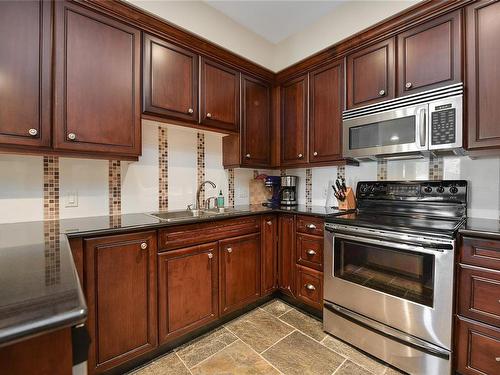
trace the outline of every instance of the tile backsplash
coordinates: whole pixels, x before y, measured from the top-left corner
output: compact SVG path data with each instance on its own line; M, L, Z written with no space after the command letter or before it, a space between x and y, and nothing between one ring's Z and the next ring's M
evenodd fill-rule
M326 205L337 205L331 186L337 177L345 177L347 185L354 187L360 180L396 180L465 179L469 181L469 216L499 219L500 202L500 156L473 160L467 157L451 156L417 160L377 162L365 162L358 166L351 166L304 168L269 171L265 170L239 169L224 170L222 163L222 135L143 120L142 140L143 146L142 155L137 162L79 159L48 156L32 156L0 155L0 223L58 218L106 215L116 213L148 212L163 209L185 209L187 205L194 203L197 185L202 178L216 182L217 188L206 185L205 197L216 196L221 189L226 199L226 205L249 204L249 181L258 173L295 175L299 176L298 193L299 204Z

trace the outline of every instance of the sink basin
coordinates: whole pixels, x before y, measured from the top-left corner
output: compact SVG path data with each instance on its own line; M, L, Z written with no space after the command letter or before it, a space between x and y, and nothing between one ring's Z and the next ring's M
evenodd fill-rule
M225 207L223 208L214 208L209 210L205 210L202 212L205 212L217 215L230 214L242 212L244 211L230 207Z
M174 211L166 212L152 213L148 215L150 215L164 221L172 222L173 221L180 221L194 218L199 217L204 217L216 215L216 213L214 212L202 210L183 210L181 211Z

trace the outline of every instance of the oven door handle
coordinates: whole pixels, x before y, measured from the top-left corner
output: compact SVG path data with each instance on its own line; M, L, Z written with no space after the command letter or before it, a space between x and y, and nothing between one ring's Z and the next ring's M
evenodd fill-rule
M444 249L434 248L427 248L423 246L418 246L402 243L396 242L392 242L364 237L354 236L336 233L332 237L336 238L374 245L384 246L386 247L393 248L427 254L440 255L435 253L444 253Z
M333 313L385 336L396 341L441 358L449 359L450 353L445 349L414 336L408 334L373 320L337 305L324 301L324 308L332 312Z

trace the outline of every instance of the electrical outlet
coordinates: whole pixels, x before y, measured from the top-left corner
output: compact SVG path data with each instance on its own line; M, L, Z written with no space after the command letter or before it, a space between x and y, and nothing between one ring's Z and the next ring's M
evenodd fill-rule
M325 187L322 192L322 197L326 199L328 196L328 189L329 188Z
M70 191L72 192L68 192L65 197L65 207L78 207L78 192L76 191Z

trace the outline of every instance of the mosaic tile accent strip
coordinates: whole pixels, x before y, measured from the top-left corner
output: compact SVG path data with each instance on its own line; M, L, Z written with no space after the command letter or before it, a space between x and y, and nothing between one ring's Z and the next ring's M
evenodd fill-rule
M121 162L118 160L110 160L109 163L108 181L109 189L109 216L117 215L121 215Z
M43 178L44 204L44 220L55 220L59 219L59 160L57 156L43 156L43 165L44 171Z
M158 146L159 178L159 210L162 211L168 210L168 149L167 128L159 126L158 129Z
M431 156L429 160L429 179L432 180L439 180L443 179L444 172L443 159L442 157L438 156Z
M197 133L197 181L198 187L205 179L205 135L202 133ZM202 187L200 194L200 198L201 202L205 202L205 187Z
M346 173L345 175L346 169L345 171L345 166L338 166L337 169L337 178L344 178L345 180Z
M312 206L312 169L310 168L306 168L305 172L306 176L306 183L305 188L306 188L305 192L306 198L306 206Z
M377 163L377 180L382 181L388 180L387 179L388 174L387 171L387 161L385 160L378 160Z
M60 257L60 229L58 220L44 221L44 236L45 248L44 252L45 270L45 286L51 286L56 285L60 283L61 272Z
M286 174L286 169L280 169L280 176L285 176Z
M235 203L235 184L234 169L231 168L227 170L228 172L228 206L230 207L234 207Z

